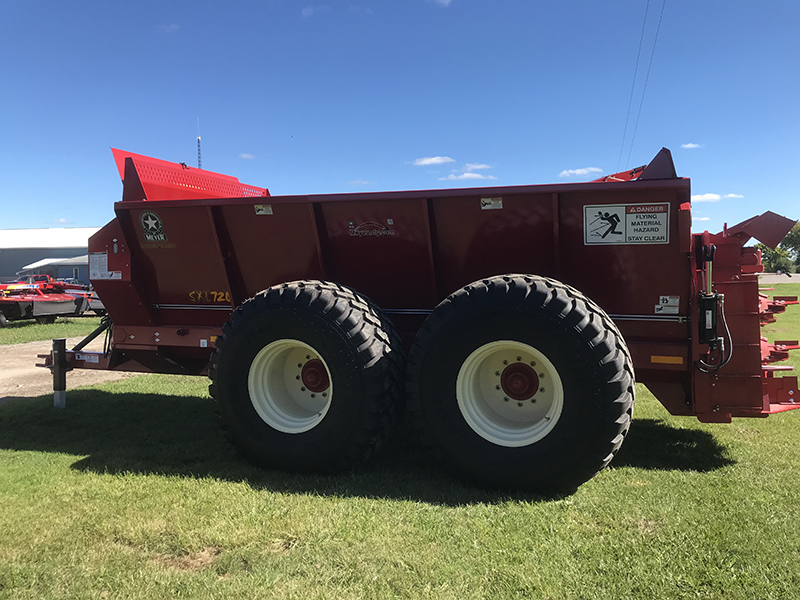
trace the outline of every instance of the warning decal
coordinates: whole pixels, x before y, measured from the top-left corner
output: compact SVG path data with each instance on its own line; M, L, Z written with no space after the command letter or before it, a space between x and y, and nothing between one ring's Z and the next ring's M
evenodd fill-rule
M669 203L660 203L656 204L608 205L584 205L584 241L586 245L601 244L609 245L664 244L669 243Z
M109 279L121 279L122 274L121 271L108 271L108 256L107 252L93 252L89 254L89 276L90 280Z

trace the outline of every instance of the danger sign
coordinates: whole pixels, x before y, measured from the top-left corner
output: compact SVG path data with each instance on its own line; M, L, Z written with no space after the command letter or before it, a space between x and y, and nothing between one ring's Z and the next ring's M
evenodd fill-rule
M610 245L669 244L669 203L660 203L656 204L612 205L584 205L584 241L586 245L600 244Z

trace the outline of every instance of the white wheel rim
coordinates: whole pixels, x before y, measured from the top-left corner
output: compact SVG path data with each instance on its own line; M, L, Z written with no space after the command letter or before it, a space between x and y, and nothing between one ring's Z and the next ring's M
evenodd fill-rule
M283 339L272 342L264 347L256 356L251 364L248 377L248 390L253 407L264 422L276 430L287 433L301 433L314 428L323 420L329 409L332 398L332 379L327 364L311 346L297 340ZM309 362L316 366L321 363L327 377L327 387L323 390L324 383L316 385L316 392L309 388L304 381L304 368Z
M470 354L461 366L456 383L458 405L462 415L471 428L483 438L497 445L508 447L519 447L533 444L547 436L555 426L562 412L564 397L562 381L556 369L546 356L531 346L517 341L504 340L488 343L478 348Z

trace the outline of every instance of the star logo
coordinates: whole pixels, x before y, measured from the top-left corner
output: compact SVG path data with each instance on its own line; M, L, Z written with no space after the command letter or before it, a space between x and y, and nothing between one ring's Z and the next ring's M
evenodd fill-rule
M143 223L145 224L148 231L157 231L159 224L158 220L151 215L147 215L147 218L143 219Z
M139 221L141 227L144 232L146 241L166 241L166 235L163 234L163 223L160 217L153 211L144 211L140 214Z

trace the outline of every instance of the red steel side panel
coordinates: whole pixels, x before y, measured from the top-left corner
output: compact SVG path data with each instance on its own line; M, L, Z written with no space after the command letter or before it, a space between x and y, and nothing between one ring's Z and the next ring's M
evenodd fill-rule
M257 212L252 203L227 204L221 207L221 214L229 244L230 263L238 266L243 287L242 296L248 298L278 282L286 282L301 279L318 279L322 277L313 212L307 202L271 204L271 213Z
M436 269L439 300L461 287L479 279L505 273L532 273L553 277L557 275L555 266L557 250L553 224L557 218L554 213L553 192L519 192L508 190L498 193L462 195L451 197L434 197L433 206Z
M668 314L686 316L691 295L691 276L686 252L681 249L691 247L691 232L679 226L678 216L680 205L688 199L688 181L681 180L682 186L662 189L652 187L641 189L642 183L633 182L615 190L586 192L579 190L561 195L562 280L576 287L600 304L609 314L648 317L651 325L632 328L638 329L649 338L658 337L687 339L686 328L658 323L656 332L652 328L656 316L665 314L656 311L661 296L679 296L678 310ZM657 204L669 204L669 242L662 244L586 245L584 238L584 205L620 205L642 207Z
M431 308L436 302L435 292L432 288L428 247L429 228L426 223L425 200L415 198L399 199L389 200L378 199L370 202L347 202L335 201L320 203L321 222L320 240L327 277L362 291L383 307L389 309Z
M98 295L103 298L106 309L115 323L136 323L144 325L153 324L151 312L142 295L146 286L134 284L134 264L131 246L123 233L120 219L116 219L108 224L89 239L89 251L90 279ZM141 277L142 273L137 270L136 276Z
M354 287L393 313L429 311L448 294L475 279L508 272L534 273L559 278L585 292L616 319L630 343L640 380L647 380L647 370L677 372L689 369L688 302L692 286L686 251L690 233L679 217L680 206L689 199L689 180L586 184L328 196L251 198L118 203L116 230L132 265L119 281L101 281L102 295L118 328L134 327L151 321L154 327L221 327L234 306L271 285L302 278L323 278ZM663 244L586 245L584 204L599 207L649 205L662 205L670 232ZM660 297L678 298L669 315L658 314ZM108 234L100 251L109 251Z

